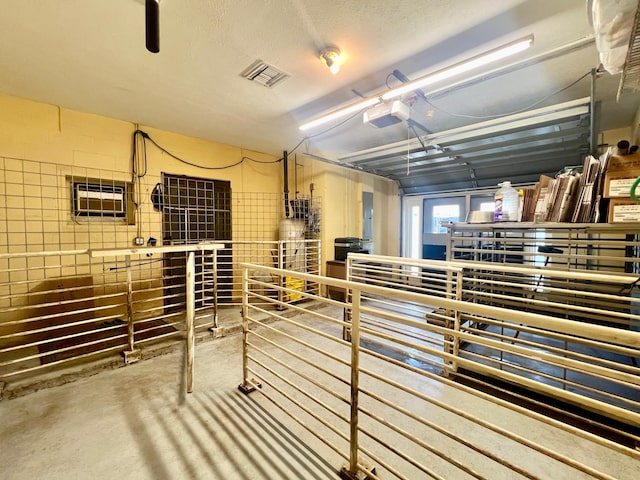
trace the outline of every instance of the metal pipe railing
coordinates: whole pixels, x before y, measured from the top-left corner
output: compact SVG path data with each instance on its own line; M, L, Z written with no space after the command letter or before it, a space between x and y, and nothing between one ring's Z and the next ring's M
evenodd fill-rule
M193 245L178 245L125 249L106 249L89 251L89 256L93 258L99 258L125 256L125 262L127 274L127 299L128 333L129 350L124 352L125 359L128 363L138 361L140 357L140 350L135 348L134 331L133 304L132 275L131 270L131 254L143 254L186 253L185 278L185 291L186 359L186 385L187 393L192 393L194 384L195 334L194 323L196 298L195 297L195 257L194 252L214 252L223 248L224 244L214 243L201 243Z
M601 391L572 377L558 378L528 366L508 365L507 359L523 358L640 392L637 366L621 365L611 358L599 359L583 351L570 351L567 345L578 343L627 355L639 352L640 333L609 325L584 323L577 319L517 310L469 301L467 275L473 276L479 267L464 271L461 265L413 261L402 266L400 259L363 255L361 259L350 253L346 268L356 270L355 281L313 276L303 273L244 264L243 299L243 385L245 392L257 388L263 396L275 402L279 408L348 462L341 470L341 478L388 478L374 468L403 480L426 474L430 478L455 478L456 473L441 474L426 458L433 455L452 469L477 478L495 478L490 474L470 466L453 452L442 449L405 424L429 428L524 478L547 478L504 454L508 449L495 451L431 420L426 404L451 413L463 421L524 447L538 455L590 478L613 479L616 475L571 454L550 447L522 433L500 426L461 407L424 392L420 377L510 411L613 452L632 462L640 461L640 452L588 431L569 425L455 381L473 372L567 401L635 428L640 427L640 405L631 398L624 406L617 403L621 396ZM270 295L262 290L269 285L249 275L258 271L281 279L294 278L348 291L345 302L313 296L322 306L311 310L279 300L292 290L286 283L273 282L271 290L282 295ZM623 286L629 278L581 272L561 272L566 277ZM494 293L483 298L501 301L506 297L524 309L530 303L528 295L510 295ZM526 292L531 284L516 275L513 282L487 285L490 289L518 288ZM606 315L605 309L577 304L571 315ZM468 349L470 345L503 355L495 367L485 363L486 355ZM414 282L416 277L425 282L440 282L445 287L427 295ZM632 431L611 425L609 431L628 439L631 445L640 440ZM522 338L480 328L473 323L522 332ZM304 313L310 319L291 318L279 312L284 308ZM348 385L348 415L335 406L345 404L343 386ZM395 440L383 438L375 424L385 427ZM534 335L551 339L553 343L544 349ZM271 303L276 310L254 304L252 297ZM340 339L340 330L349 329L351 342ZM501 267L508 274L524 274L523 270ZM555 288L554 294L572 294L570 289ZM393 265L370 268L371 278L366 275L367 268L376 263ZM603 424L582 419L587 424L601 429ZM394 373L382 371L381 363L390 365ZM565 387L549 385L544 382L560 381ZM532 278L541 272L530 269L526 273ZM621 312L612 312L611 319L622 317ZM552 277L561 278L560 272L551 272ZM406 448L422 450L415 455ZM315 405L309 408L301 398ZM585 296L597 301L597 295ZM288 404L301 413L292 412Z
M196 312L205 310L197 307L196 279L201 275L195 270L194 254L214 253L224 245L210 243L195 245L172 245L155 247L89 250L68 250L3 254L5 268L0 269L0 381L3 385L52 368L102 358L117 352L123 353L126 364L140 360L140 345L181 336L186 330L189 363L186 374L189 392L193 387L193 355ZM158 256L187 252L183 276L164 276L168 270L157 263ZM10 266L28 258L33 265L20 272L24 279L13 283L12 276L19 270ZM59 275L67 270L73 270L76 275ZM149 261L147 255L155 255L156 259Z
M360 345L360 307L361 297L359 289L352 289L351 294L351 357L350 398L350 419L349 423L350 429L349 468L348 473L355 476L361 470L359 466L359 444L358 440L359 430L359 393Z
M225 277L218 289L226 294L219 300L219 304L233 305L242 303L242 263L249 263L266 267L284 268L305 273L321 274L321 241L317 239L295 240L294 243L302 248L302 252L291 253L286 251L287 245L293 243L287 240L255 241L225 241L225 248L217 254L217 264L218 268L225 271ZM298 288L303 291L319 293L317 284L312 281L308 281ZM291 302L299 294L291 292ZM285 278L277 280L284 286ZM287 300L284 296L281 300ZM255 297L252 301L258 301Z

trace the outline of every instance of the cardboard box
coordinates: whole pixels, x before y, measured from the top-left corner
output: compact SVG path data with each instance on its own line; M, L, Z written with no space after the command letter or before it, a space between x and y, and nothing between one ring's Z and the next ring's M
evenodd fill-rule
M640 153L635 153L628 155L612 155L609 159L607 166L607 171L612 170L636 169L640 169Z
M640 222L640 205L630 198L615 198L610 200L608 212L608 223L617 223Z
M612 156L609 160L604 180L603 197L608 198L615 198L630 197L630 188L633 183L640 174L640 154L634 154L622 156ZM637 192L640 196L640 191Z
M631 186L640 174L640 169L630 169L628 170L624 170L609 172L605 175L604 190L603 196L606 198L621 198L625 197L629 199ZM638 188L636 194L636 195L640 195L640 188Z

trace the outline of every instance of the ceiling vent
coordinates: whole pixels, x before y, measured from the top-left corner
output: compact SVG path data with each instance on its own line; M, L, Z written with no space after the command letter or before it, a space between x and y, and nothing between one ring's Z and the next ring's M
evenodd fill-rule
M289 75L275 67L266 63L261 60L257 60L242 72L239 74L243 77L267 87L272 88L279 83L289 78Z

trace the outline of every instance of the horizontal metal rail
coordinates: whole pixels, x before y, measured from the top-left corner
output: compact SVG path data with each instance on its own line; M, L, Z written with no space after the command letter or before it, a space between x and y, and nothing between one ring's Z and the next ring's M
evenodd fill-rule
M177 244L145 247L56 250L55 251L0 253L0 383L17 382L39 373L62 367L115 357L114 353L123 353L126 363L137 360L140 346L180 341L189 330L184 323L188 307L186 261L189 252L194 252L194 319L196 332L203 334L209 330L219 334L218 311L220 304L240 303L241 273L238 261L262 262L268 266L283 266L286 262L304 272L319 274L320 262L320 241L300 239L293 243L285 241L239 241L215 243L216 254L212 255L212 243ZM298 282L291 286L292 279L284 279L283 288L274 293L285 305L319 293L318 283L312 281ZM281 280L267 275L263 278L265 291ZM268 299L259 300L264 306ZM294 287L289 292L284 287Z
M208 285L202 280L205 273L189 263L197 253L200 258L210 256L224 245L214 243L195 245L172 245L115 249L67 250L3 254L0 270L0 383L19 382L34 375L67 366L83 364L100 359L111 361L123 354L126 364L140 359L141 346L188 338L190 355L193 351L193 334L216 326L216 312L208 298L215 297L215 284ZM183 255L179 265L182 274L175 274L176 265L166 266L166 255ZM21 279L15 282L17 274ZM189 368L192 377L192 364Z
M640 245L640 238L626 225L604 224L560 224L510 223L502 224L447 224L447 260L454 261L474 262L479 261L510 264L517 264L528 267L545 266L563 270L594 270L625 273L630 267L637 272L640 259L635 253Z
M636 335L640 325L639 301L628 287L638 278L632 275L592 271L564 271L481 262L445 262L429 261L424 263L422 282L427 284L433 280L426 275L449 268L463 269L460 297L472 303L507 307L514 311L510 318L502 319L466 312L460 312L461 331L456 333L456 344L464 344L458 355L474 361L457 374L468 378L471 372L487 375L484 365L497 369L500 373L491 373L492 377L519 385L582 407L593 408L600 414L602 409L592 402L593 398L640 413L640 389L635 379L640 371L637 364L639 355L637 342L620 338L629 333ZM377 262L389 262L386 258L350 253L351 269L359 272L361 264L367 266ZM543 324L535 320L521 321L515 318L521 311L557 317L552 323ZM396 276L396 288L404 288L405 281ZM358 273L357 280L367 282L367 278ZM558 388L550 391L547 384ZM575 394L586 398L576 400ZM532 379L544 379L537 384ZM616 419L625 415L617 412ZM456 361L458 366L465 362Z
M225 248L217 252L219 295L220 304L233 305L240 305L242 301L242 263L249 263L262 266L280 268L306 273L320 274L321 262L321 241L317 239L295 239L297 240L247 241L224 241ZM314 281L308 281L303 284L296 284L296 290L301 291L319 293L318 286ZM294 301L299 298L299 293L293 292L283 300ZM268 276L263 276L263 280L270 282L275 281ZM286 278L281 281L286 283Z
M245 265L243 298L243 391L256 390L345 460L341 473L342 478L476 478L513 478L546 479L552 470L555 478L634 478L640 454L635 448L640 417L635 394L640 388L638 367L630 363L620 364L618 356L639 351L640 333L607 323L584 323L578 316L599 308L579 306L569 317L495 306L466 300L466 267L437 262L403 264L398 259L350 254L347 262L356 272L357 282L251 265ZM324 287L346 289L345 302L317 297L314 309L305 309L305 305L285 305L274 292L291 290L275 281L267 293L268 284L256 279L256 271L276 277L315 281ZM503 386L509 384L570 403L616 422L599 421L551 406L582 425L574 426L534 410L545 402L526 398L533 410L519 404L526 397ZM519 288L521 307L531 299L521 294L531 283L513 279L513 283L489 285L492 289ZM624 394L602 390L580 377L590 377L627 390ZM423 293L422 282L438 282L443 287L430 294ZM565 376L541 371L541 364L572 373ZM606 284L624 285L629 279L614 275L606 279ZM279 313L279 308L295 308L301 314L293 318ZM254 297L270 301L276 309L257 305ZM615 356L599 358L592 350L608 351ZM474 384L505 394L498 395L475 388ZM517 365L516 358L527 359L528 365ZM573 344L589 346L586 350L574 348ZM545 346L537 336L550 340Z

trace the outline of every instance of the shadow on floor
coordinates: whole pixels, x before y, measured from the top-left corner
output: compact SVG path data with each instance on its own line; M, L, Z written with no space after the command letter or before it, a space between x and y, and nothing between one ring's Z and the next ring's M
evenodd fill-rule
M126 420L144 460L145 475L153 479L194 478L207 478L237 480L267 479L272 480L288 480L294 478L304 478L316 480L336 480L338 469L327 462L317 450L304 442L261 404L259 394L254 392L255 397L248 397L235 390L216 393L202 391L187 395L184 404L178 405L168 390L153 399L148 392L141 392L141 401L136 404L130 403L124 407Z

